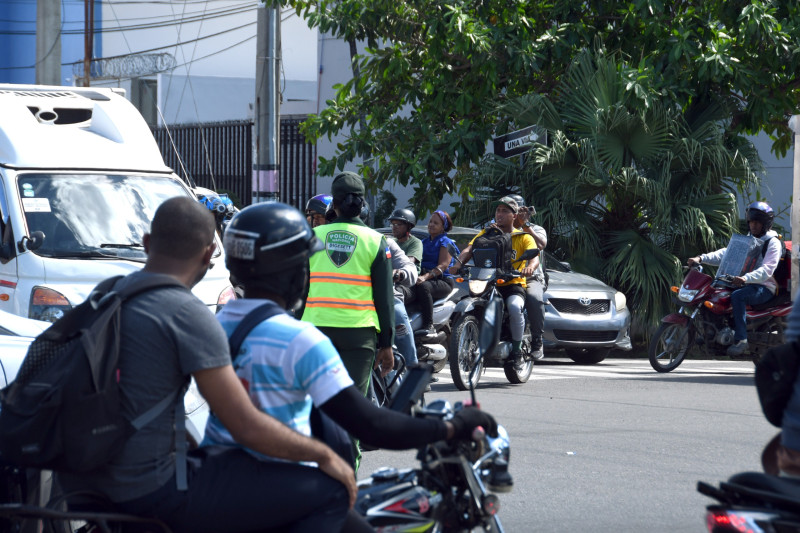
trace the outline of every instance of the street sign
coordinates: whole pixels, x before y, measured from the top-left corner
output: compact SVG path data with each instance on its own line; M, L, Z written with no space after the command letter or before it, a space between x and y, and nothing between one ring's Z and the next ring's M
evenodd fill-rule
M501 157L507 158L524 153L530 150L535 142L544 143L546 138L546 131L537 126L531 126L497 137L493 139L494 153Z

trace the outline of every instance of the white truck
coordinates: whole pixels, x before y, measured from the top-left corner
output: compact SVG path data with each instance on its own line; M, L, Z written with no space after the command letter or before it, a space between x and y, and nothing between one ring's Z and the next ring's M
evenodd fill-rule
M181 195L194 197L193 193L165 163L146 122L120 89L14 85L0 84L0 311L44 321L54 321L68 309L84 300L98 282L110 276L129 273L142 267L146 257L141 242L157 207L168 198ZM195 286L194 293L214 311L235 296L225 267L222 247L219 241L211 268L203 280Z

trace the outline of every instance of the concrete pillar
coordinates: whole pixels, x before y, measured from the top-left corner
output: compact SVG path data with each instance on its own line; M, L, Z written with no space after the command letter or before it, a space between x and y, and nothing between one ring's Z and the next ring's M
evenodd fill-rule
M800 115L793 115L789 121L789 126L794 132L793 182L791 217L792 252L791 257L792 301L795 301L797 291L800 284L800 264L797 259L800 255Z
M36 55L35 84L56 85L62 85L61 78L61 0L37 0Z

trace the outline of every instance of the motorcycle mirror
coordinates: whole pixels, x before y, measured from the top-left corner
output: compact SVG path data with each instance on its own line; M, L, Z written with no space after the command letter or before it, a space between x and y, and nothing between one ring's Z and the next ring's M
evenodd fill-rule
M454 258L458 257L459 253L455 246L454 247L453 243L448 243L447 245L447 249L450 256Z
M520 258L520 260L528 260L536 257L540 255L540 250L538 249L529 249L524 252Z
M32 232L30 236L23 236L20 240L18 244L19 251L23 252L27 250L32 251L36 250L41 247L45 240L45 234L41 231L36 231Z

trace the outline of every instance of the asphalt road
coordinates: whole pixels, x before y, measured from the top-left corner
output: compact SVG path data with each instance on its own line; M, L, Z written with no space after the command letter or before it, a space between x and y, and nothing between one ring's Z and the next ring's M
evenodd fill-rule
M753 383L753 365L749 362L690 360L669 374L657 374L644 359L610 359L594 366L577 366L567 359L549 359L536 366L531 380L524 385L510 385L500 369L488 369L477 389L477 400L508 429L511 439L510 470L516 483L512 493L500 495L502 524L508 532L613 532L626 531L701 532L705 531L705 506L713 501L695 491L697 480L717 482L743 470L760 470L760 451L777 430L763 418ZM381 466L415 467L414 451L366 453L358 476L362 479ZM467 399L468 393L455 390L446 367L426 398L443 397L452 402Z

